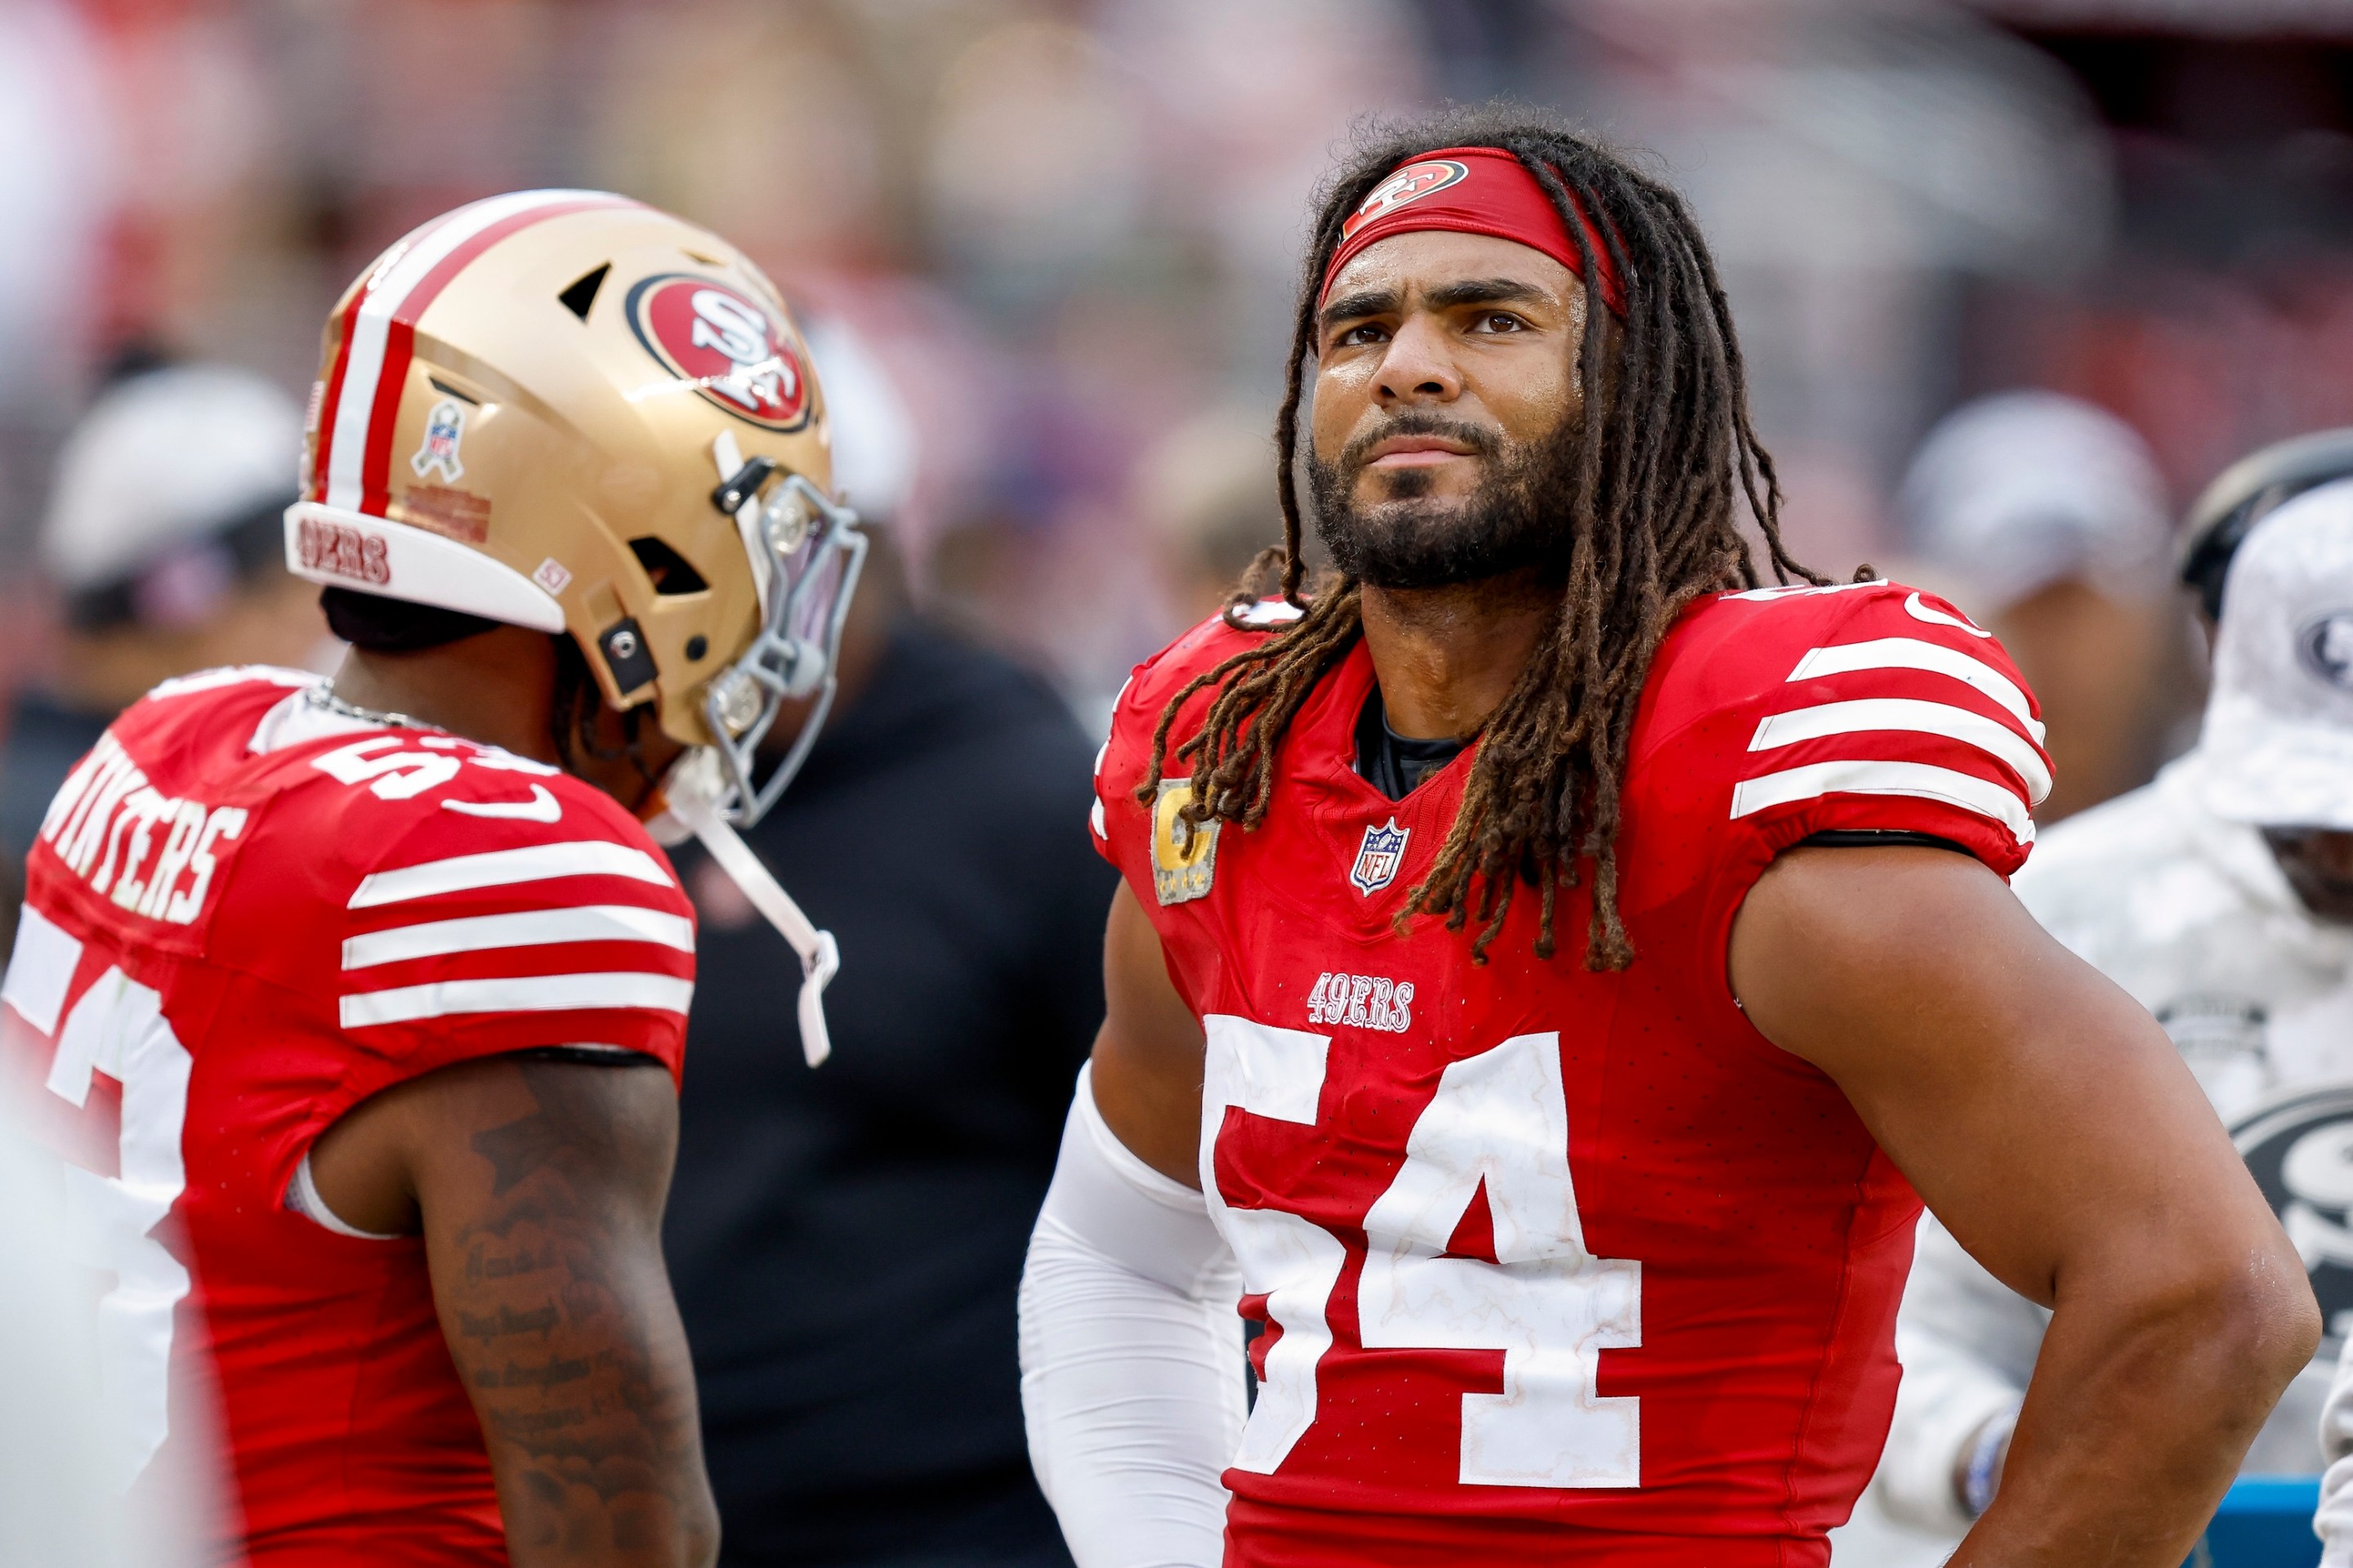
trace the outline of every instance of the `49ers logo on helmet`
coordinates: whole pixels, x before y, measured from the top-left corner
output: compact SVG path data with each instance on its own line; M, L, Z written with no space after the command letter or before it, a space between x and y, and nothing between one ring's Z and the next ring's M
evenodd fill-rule
M1343 238L1354 235L1359 228L1380 218L1396 209L1451 186L1468 177L1468 166L1451 159L1434 159L1415 163L1399 169L1373 191L1343 225Z
M808 413L807 376L784 327L768 308L740 291L701 276L671 273L646 279L634 287L626 303L632 328L648 351L715 405L770 429L795 429L806 422Z

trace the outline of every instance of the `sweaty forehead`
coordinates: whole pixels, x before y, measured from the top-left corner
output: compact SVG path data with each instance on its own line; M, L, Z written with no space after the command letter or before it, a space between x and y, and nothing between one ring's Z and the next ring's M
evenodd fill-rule
M1394 235L1366 248L1335 274L1324 294L1333 301L1366 291L1394 291L1411 298L1444 285L1470 281L1509 281L1529 284L1565 307L1583 295L1582 281L1562 262L1527 245L1493 236L1449 230L1420 230Z

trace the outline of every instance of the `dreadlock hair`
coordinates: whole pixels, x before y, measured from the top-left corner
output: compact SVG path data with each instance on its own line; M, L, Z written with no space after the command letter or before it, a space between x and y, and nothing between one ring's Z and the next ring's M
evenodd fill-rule
M1472 959L1482 964L1522 882L1542 898L1536 956L1553 956L1556 895L1592 862L1593 898L1585 959L1589 969L1621 969L1633 957L1617 906L1620 787L1633 721L1653 655L1679 613L1703 593L1762 584L1736 506L1744 497L1778 581L1827 581L1791 559L1780 538L1776 471L1750 424L1744 365L1720 277L1693 217L1679 195L1607 147L1538 110L1501 102L1360 131L1353 157L1321 188L1297 304L1276 436L1284 545L1261 559L1301 617L1186 684L1161 714L1139 800L1149 801L1167 758L1167 736L1183 705L1200 689L1216 688L1200 731L1176 749L1190 768L1191 799L1179 814L1193 827L1215 818L1254 829L1270 808L1275 752L1303 702L1361 635L1361 585L1336 572L1303 598L1302 521L1294 471L1305 368L1317 353L1316 316L1324 273L1347 218L1398 165L1438 148L1483 145L1511 153L1546 191L1577 246L1589 298L1576 370L1588 397L1574 456L1577 482L1560 503L1567 574L1560 609L1515 683L1487 720L1456 817L1434 863L1398 916L1440 915L1456 931L1478 918ZM1597 233L1622 285L1627 315L1616 323L1599 304ZM1241 629L1247 592L1228 607L1227 623Z

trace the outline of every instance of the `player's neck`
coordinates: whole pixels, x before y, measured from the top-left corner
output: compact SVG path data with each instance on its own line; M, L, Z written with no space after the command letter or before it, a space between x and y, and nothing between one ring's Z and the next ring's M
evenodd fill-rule
M1561 606L1561 586L1543 574L1531 572L1431 589L1392 589L1366 585L1361 596L1363 634L1377 676L1388 726L1400 736L1421 739L1468 737L1480 727L1509 692Z
M345 702L373 711L395 713L538 761L557 762L550 733L555 653L545 633L506 625L439 647L398 654L351 649L333 678L333 693Z

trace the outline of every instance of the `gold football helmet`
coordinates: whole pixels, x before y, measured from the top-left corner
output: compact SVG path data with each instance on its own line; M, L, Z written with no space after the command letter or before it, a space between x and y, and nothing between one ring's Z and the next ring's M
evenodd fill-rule
M774 286L746 258L715 235L628 198L601 192L546 189L478 200L421 226L386 250L344 294L329 320L305 437L301 498L286 513L288 568L310 580L575 637L608 705L620 711L649 704L662 730L685 746L710 748L676 777L700 777L708 807L737 826L758 820L797 771L830 705L841 625L868 544L853 514L831 500L826 406L801 339ZM755 780L754 754L786 699L818 699L793 749L765 780Z

